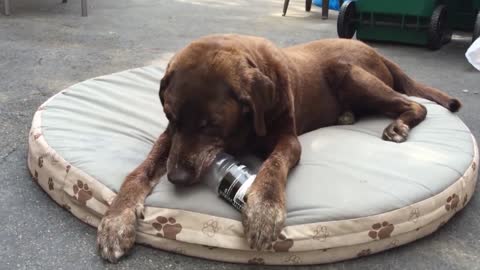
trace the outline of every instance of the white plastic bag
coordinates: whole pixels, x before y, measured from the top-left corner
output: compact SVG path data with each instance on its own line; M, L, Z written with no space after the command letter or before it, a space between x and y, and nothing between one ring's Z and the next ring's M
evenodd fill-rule
M480 70L480 38L477 38L472 44L467 51L465 55L468 61L478 70Z

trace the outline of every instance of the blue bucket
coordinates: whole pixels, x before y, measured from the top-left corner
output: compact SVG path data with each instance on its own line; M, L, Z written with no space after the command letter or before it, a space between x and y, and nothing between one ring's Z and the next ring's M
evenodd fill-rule
M330 0L329 3L329 9L335 10L339 10L340 6L340 1L338 0ZM322 6L322 0L313 0L313 4L317 6Z

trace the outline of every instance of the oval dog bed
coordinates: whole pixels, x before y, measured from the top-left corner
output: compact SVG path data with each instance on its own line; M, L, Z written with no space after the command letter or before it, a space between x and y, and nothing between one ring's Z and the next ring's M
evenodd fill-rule
M327 127L302 135L300 139L303 149L300 164L290 173L287 189L287 205L288 213L285 229L270 251L258 252L250 249L244 237L239 212L219 198L205 185L201 184L188 188L177 188L167 181L161 181L146 201L145 218L138 223L137 242L177 253L223 261L257 264L313 264L330 262L367 255L408 243L434 232L467 204L474 192L478 170L478 152L475 140L468 128L456 115L429 101L417 99L428 108L428 115L425 121L412 130L407 142L399 144L383 141L380 135L391 120L380 117L363 119L354 125ZM157 93L163 69L156 67L144 67L91 79L67 88L45 102L35 113L29 139L28 165L35 181L59 204L83 221L96 227L124 179L146 156L154 141L167 125Z

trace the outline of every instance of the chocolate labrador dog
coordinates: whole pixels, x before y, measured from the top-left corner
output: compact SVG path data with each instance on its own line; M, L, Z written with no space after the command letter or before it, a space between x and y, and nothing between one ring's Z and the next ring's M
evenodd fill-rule
M285 200L285 190L288 172L299 162L301 151L298 135L319 128L336 124L345 115L360 117L367 114L381 114L393 118L393 122L384 129L382 136L384 140L400 143L406 140L410 130L424 120L427 113L426 108L404 95L428 98L455 113L461 106L459 101L436 89L419 83L410 78L394 63L379 54L372 48L359 41L340 39L327 39L281 49L265 38L237 35L214 35L198 39L179 52L172 58L160 83L159 96L169 123L164 133L160 135L147 157L134 171L129 174L98 228L97 244L102 257L114 263L134 245L136 220L143 217L143 207L144 199L165 173L171 183L182 185L190 185L198 182L216 154L223 151L236 155L245 150L262 155L265 160L247 194L247 204L243 211L243 222L246 239L252 248L259 250L269 248L282 229L286 215Z

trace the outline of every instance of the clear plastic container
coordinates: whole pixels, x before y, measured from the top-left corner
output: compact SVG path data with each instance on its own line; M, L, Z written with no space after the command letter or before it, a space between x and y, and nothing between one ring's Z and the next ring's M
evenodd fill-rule
M480 71L480 38L477 38L472 44L467 51L465 55L466 55L467 60L478 70Z
M212 188L218 195L238 210L241 211L246 202L245 197L248 189L255 179L256 175L251 172L245 165L243 165L232 156L225 153L219 153L216 157L211 166L209 167L205 176L205 180L208 186Z

